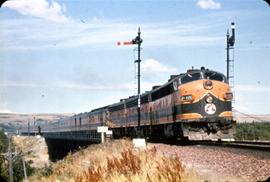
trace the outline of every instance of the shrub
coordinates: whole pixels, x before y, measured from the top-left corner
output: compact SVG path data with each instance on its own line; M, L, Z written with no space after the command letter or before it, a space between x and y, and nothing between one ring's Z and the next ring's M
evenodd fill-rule
M237 123L235 139L238 140L270 140L270 123L268 122L253 122L251 123Z

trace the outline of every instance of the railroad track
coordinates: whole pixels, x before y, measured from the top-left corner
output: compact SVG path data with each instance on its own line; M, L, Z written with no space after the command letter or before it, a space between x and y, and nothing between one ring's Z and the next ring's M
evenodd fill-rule
M252 141L194 141L196 142L191 142L191 146L193 144L198 145L202 145L217 146L226 147L241 148L257 150L264 151L270 151L270 142L266 142Z
M195 145L214 146L226 147L237 148L241 148L257 150L264 151L270 151L270 140L269 142L265 141L190 141L172 140L162 140L158 139L160 140L150 140L147 142L156 143L162 143L172 145L186 146L187 145Z

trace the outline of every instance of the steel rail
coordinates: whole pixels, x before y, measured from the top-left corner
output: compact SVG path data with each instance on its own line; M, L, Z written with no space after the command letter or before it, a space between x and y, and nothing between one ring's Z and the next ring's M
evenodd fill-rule
M236 148L249 149L261 151L270 151L270 141L209 141L211 140L205 141L201 141L175 140L156 139L156 140L151 139L147 141L151 143L162 143L171 145L184 146L192 146L197 145L210 146L227 147Z
M194 141L196 142L191 142L191 144L200 145L219 146L223 147L240 148L256 150L265 151L270 151L270 142L260 141Z

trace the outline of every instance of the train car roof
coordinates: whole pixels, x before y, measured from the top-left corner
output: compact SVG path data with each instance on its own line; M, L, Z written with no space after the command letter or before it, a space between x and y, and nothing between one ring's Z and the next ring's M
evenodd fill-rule
M121 98L120 102L114 103L108 106L109 108L113 107L124 104L126 100L124 99L122 100Z
M141 94L141 98L145 96L153 93L165 87L173 82L178 79L182 77L187 74L191 74L194 73L210 71L218 73L222 75L225 75L219 72L204 68L205 67L201 67L201 69L189 69L184 73L177 74L175 75L171 75L167 82L159 86L156 86L156 88L152 87L155 88L149 91L144 92L146 93ZM109 108L116 107L125 103L133 102L134 100L138 99L138 96L136 95L134 95L127 98L120 99L120 102L119 102L106 106L106 108Z
M105 110L110 106L108 105L103 107L102 107L91 110L91 113L98 112Z
M153 89L149 91L144 92L146 93L141 94L141 98L142 97L146 95L150 94L161 89L166 86L170 84L181 77L187 74L194 73L209 71L215 72L224 75L222 73L208 69L204 68L206 67L202 67L199 69L189 69L184 73L177 74L175 75L171 75L167 82L161 85L157 86ZM121 99L121 101L108 106L111 107L116 106L124 103L125 102L129 102L134 100L138 98L138 96L137 95L131 96L128 98Z
M216 71L203 67L200 68L202 69L188 69L187 72L182 74L183 75L188 74L186 73L191 73L204 72L211 71L209 72L214 72L219 74L224 75L223 73Z

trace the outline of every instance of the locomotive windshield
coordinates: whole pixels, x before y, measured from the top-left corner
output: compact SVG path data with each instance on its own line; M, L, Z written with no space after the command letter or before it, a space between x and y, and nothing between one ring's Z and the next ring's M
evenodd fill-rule
M216 80L216 81L227 82L225 76L219 73L211 71L205 71L204 75L205 79Z
M188 73L181 78L181 82L182 84L197 80L199 80L203 77L201 77L201 73L199 72L195 73L188 74L190 73Z
M182 85L183 84L194 81L202 79L207 79L219 81L227 83L227 80L225 76L224 75L217 72L212 71L208 70L204 70L200 72L187 73L180 78L179 81Z

